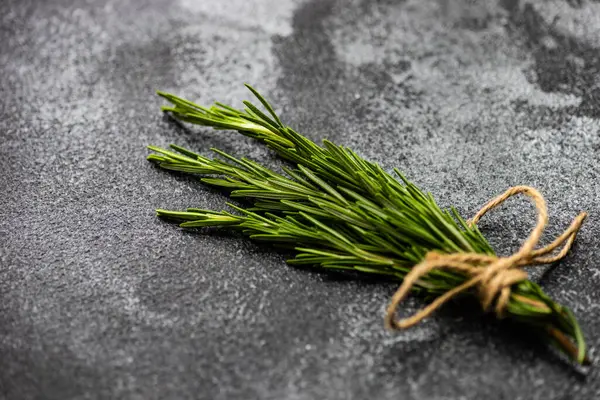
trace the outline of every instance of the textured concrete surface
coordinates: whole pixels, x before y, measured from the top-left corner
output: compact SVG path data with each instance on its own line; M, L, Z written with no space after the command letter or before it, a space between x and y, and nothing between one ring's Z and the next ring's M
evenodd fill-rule
M273 163L271 155L241 136L175 125L161 115L155 89L171 91L204 103L218 100L237 104L248 96L241 84L249 81L269 96L287 123L316 140L327 138L352 147L387 168L398 167L446 206L453 205L469 217L489 198L516 184L536 185L548 198L551 220L547 240L563 230L581 209L591 213L572 254L556 268L532 274L551 296L575 310L591 348L600 349L600 163L600 3L588 1L420 1L345 1L39 0L2 0L0 10L0 397L8 399L367 399L596 399L600 392L599 367L579 373L516 326L481 316L476 306L460 309L450 306L412 330L393 334L383 330L383 311L396 285L383 282L363 282L285 266L283 256L231 235L185 232L154 217L153 208L222 207L226 198L191 179L156 170L145 159L145 145L176 143L207 153L211 146ZM517 200L486 219L481 226L502 254L514 250L532 227L534 214L527 202ZM407 312L423 305L420 299L410 299Z

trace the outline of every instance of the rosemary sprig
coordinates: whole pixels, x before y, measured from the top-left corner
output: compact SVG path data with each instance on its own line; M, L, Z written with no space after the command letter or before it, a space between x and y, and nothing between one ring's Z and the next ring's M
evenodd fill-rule
M245 208L228 203L238 214L191 208L186 211L156 210L159 216L181 222L181 227L194 228L211 226L239 229L252 239L276 243L294 249L297 255L287 263L386 276L399 281L432 250L442 253L471 252L494 255L494 251L477 227L468 224L453 207L450 211L440 209L430 193L424 193L395 169L396 178L377 165L365 160L351 150L324 140L321 147L283 124L268 102L253 88L246 85L265 109L266 113L247 100L243 111L218 103L208 109L168 93L157 92L173 105L161 108L182 121L220 129L233 130L258 140L292 163L294 168L283 167L283 173L278 173L254 161L243 158L239 159L217 149L212 149L220 158L208 158L175 145L169 150L151 146L148 159L165 169L201 175L204 183L228 190L230 197L251 200L252 206ZM553 301L532 281L524 281L514 285L506 310L507 316L539 330L542 336L573 360L581 364L587 363L585 344L580 328L571 311ZM414 289L427 295L440 295L465 282L467 277L457 272L434 270L418 280Z

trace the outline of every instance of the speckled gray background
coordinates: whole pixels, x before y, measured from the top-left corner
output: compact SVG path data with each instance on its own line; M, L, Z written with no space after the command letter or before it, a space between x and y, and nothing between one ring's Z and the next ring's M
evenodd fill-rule
M590 345L600 349L600 163L600 3L589 1L371 1L45 0L1 0L0 5L0 397L8 399L448 399L597 399L600 389L598 366L582 375L516 326L481 316L476 306L462 310L451 306L412 330L394 334L383 330L383 311L396 285L383 282L363 282L285 266L283 256L231 235L185 232L154 217L153 208L222 207L226 198L190 179L155 169L145 160L147 144L165 145L174 142L207 153L210 146L272 162L267 152L239 135L176 125L161 115L155 89L169 90L203 103L218 100L237 104L248 96L241 83L249 82L267 94L288 123L315 140L327 138L352 147L387 168L398 167L446 206L454 205L468 217L488 199L516 183L537 186L547 197L552 217L547 239L563 230L581 209L591 214L570 257L546 273L532 273L550 295L575 310ZM514 250L533 225L534 213L525 201L516 200L485 220L482 227L501 253ZM424 304L411 298L407 312Z

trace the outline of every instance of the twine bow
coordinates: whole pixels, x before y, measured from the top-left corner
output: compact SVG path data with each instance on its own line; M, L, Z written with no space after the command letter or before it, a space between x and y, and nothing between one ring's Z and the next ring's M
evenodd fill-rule
M501 257L475 253L465 253L443 254L435 252L428 253L423 261L414 267L406 276L402 284L392 298L385 320L387 327L398 329L403 329L413 326L427 317L453 297L473 287L477 287L481 303L485 311L489 311L495 302L494 312L502 319L511 294L511 287L515 284L528 279L528 274L523 270L524 266L547 264L560 260L569 252L576 235L587 215L585 212L578 215L564 232L550 244L540 249L535 249L548 222L547 206L543 197L536 189L526 186L515 186L490 201L475 216L469 224L476 224L489 211L505 202L508 198L521 193L531 198L537 209L537 223L530 235L517 252L507 257ZM444 269L457 271L466 275L468 279L462 284L440 296L427 306L412 316L398 321L394 316L397 308L418 280L428 273L437 269ZM555 255L546 256L563 244L562 249Z

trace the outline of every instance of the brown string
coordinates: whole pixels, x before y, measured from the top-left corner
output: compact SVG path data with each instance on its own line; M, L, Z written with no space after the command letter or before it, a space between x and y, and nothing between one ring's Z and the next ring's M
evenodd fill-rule
M548 222L546 202L542 196L536 189L526 186L515 186L486 204L475 216L469 224L476 224L489 211L500 205L511 197L521 193L531 198L537 209L537 223L530 235L517 252L507 258L474 253L465 253L443 254L435 252L428 253L423 261L417 265L408 273L400 287L392 298L385 317L386 327L398 329L405 329L418 323L428 316L453 297L473 287L477 287L483 310L488 311L495 302L494 312L502 319L510 297L512 285L528 279L528 275L522 268L526 266L552 263L561 259L567 254L587 214L583 212L574 219L569 228L550 244L540 249L535 249ZM440 296L427 306L412 316L401 320L395 319L395 311L421 277L436 269L451 270L465 274L468 278L465 282ZM556 255L546 256L563 244L562 248Z

